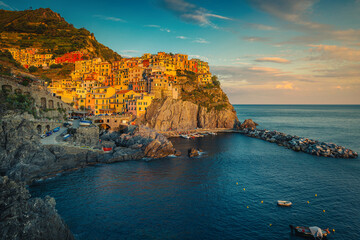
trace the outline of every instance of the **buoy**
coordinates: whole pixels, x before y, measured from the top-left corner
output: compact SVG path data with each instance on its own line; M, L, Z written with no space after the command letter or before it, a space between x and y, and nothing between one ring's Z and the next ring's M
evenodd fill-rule
M272 226L272 224L269 224L269 226Z
M249 208L249 206L246 207Z
M263 201L260 202L263 203Z
M245 188L242 189L245 191Z
M236 185L238 185L238 182L236 182Z
M335 229L332 229L333 232L335 232Z
M309 201L306 202L309 204Z
M325 210L322 211L325 212Z
M317 194L315 194L315 197L317 197Z

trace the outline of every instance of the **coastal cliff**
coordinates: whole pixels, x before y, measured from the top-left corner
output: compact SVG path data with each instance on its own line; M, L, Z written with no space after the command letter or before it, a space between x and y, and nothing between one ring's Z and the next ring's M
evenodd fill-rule
M30 198L30 194L23 183L18 183L9 179L7 176L3 177L0 176L0 233L1 239L25 239L29 240L36 239L73 240L74 238L70 230L58 214L55 208L55 199L48 196L44 199L34 198Z
M215 107L209 108L189 101L177 100L168 98L164 100L154 100L143 117L142 121L145 125L158 131L179 130L189 130L199 128L211 129L220 128L235 128L239 125L239 121L236 115L236 112L229 102L220 109Z

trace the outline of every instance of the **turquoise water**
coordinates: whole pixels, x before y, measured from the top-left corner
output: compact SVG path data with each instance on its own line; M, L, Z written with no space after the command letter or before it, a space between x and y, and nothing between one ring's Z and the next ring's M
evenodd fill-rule
M172 139L174 145L184 153L192 146L200 147L206 152L198 158L190 159L185 156L144 162L127 162L89 167L35 184L30 189L33 196L42 196L49 195L56 198L58 211L78 239L300 239L291 235L288 224L303 225L314 225L337 230L329 239L360 239L360 159L334 159L318 157L292 151L258 139L249 138L238 134L220 134L194 140ZM360 117L360 106L235 106L240 120L250 118L261 124L260 127L337 143L359 151ZM292 208L276 207L276 200L289 200L293 202Z

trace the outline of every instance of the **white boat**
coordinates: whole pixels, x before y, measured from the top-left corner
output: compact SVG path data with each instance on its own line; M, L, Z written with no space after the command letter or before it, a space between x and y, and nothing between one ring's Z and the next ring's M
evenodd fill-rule
M288 207L292 205L292 202L288 201L278 200L277 203L278 206L284 206Z
M186 139L190 139L191 138L187 135L180 135L181 137Z
M214 132L207 132L211 135L218 135Z

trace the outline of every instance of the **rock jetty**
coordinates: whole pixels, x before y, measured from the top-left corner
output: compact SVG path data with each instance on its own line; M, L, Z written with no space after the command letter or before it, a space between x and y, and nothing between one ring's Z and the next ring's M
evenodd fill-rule
M314 140L307 138L300 137L286 134L281 132L275 131L271 131L264 129L256 129L252 123L250 128L245 128L240 131L243 134L247 136L256 138L280 145L298 152L302 152L307 153L312 155L328 157L337 158L358 158L358 153L342 146L337 145L333 143L327 143Z

